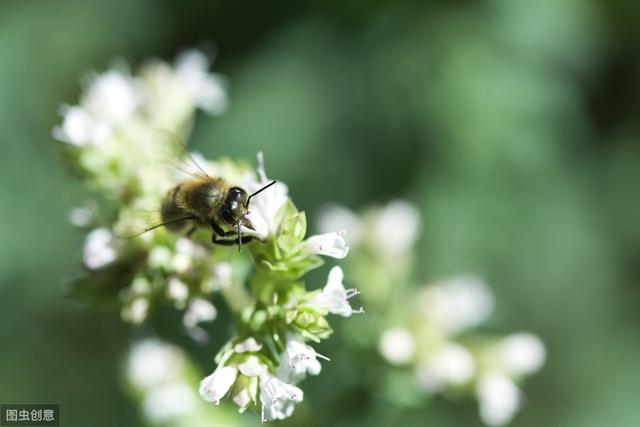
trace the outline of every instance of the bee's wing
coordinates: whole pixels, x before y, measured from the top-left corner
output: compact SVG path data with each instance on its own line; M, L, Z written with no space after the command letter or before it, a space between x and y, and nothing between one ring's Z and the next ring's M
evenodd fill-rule
M157 129L156 132L159 137L167 143L161 145L165 148L162 159L165 166L173 168L175 172L179 172L176 177L180 180L204 176L209 178L210 174L207 171L207 161L198 153L194 153L190 152L179 135L171 131L163 129Z
M147 210L130 208L122 212L114 229L114 235L119 238L124 239L133 239L153 230L167 226L174 230L179 229L182 224L186 225L196 217L178 212L174 214L165 215L164 219L160 209Z

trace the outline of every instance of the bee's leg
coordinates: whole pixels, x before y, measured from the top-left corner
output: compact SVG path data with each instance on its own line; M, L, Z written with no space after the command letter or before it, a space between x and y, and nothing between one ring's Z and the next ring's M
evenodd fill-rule
M212 220L211 223L210 223L215 233L219 236L224 237L233 235L237 234L233 231L224 231L216 222Z
M242 238L238 239L230 239L232 240L218 238L215 234L212 234L212 243L221 245L226 246L231 246L241 244L239 243L245 244L250 242L254 239L253 236L243 236Z
M192 225L190 229L189 229L185 235L186 237L190 237L196 230L198 228L194 225Z

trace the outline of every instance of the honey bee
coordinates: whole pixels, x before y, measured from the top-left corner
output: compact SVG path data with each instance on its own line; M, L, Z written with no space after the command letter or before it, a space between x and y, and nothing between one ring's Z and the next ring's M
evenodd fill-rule
M187 230L189 235L198 228L212 228L212 243L227 246L237 245L240 251L243 244L253 241L253 236L242 236L241 230L242 226L254 231L253 225L248 218L250 199L273 185L278 181L273 181L251 194L247 193L244 189L232 185L222 178L209 176L187 152L191 160L200 171L202 175L197 175L178 184L167 192L161 204L160 212L161 216L161 222L142 231L143 233L162 226L173 232L180 232Z

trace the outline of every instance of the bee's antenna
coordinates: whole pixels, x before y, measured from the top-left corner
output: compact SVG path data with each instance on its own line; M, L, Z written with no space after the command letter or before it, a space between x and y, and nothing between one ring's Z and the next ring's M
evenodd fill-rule
M247 199L247 201L245 207L247 207L248 208L251 198L256 195L265 190L276 183L277 181L276 182L275 180L270 183L266 185L250 195L249 196Z
M242 240L241 231L240 218L237 222L238 241L238 251L240 252L242 249Z

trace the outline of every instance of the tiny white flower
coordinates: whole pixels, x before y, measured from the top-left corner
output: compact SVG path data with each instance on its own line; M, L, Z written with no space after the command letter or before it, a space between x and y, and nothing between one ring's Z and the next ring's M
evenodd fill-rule
M260 398L262 406L262 421L268 421L288 418L293 413L296 403L302 402L303 398L303 391L299 388L293 385L287 383L276 377L269 374L264 374L260 381Z
M264 347L256 341L254 337L250 337L245 340L239 343L234 346L234 350L236 353L251 352L258 352Z
M129 306L125 316L128 320L134 324L140 324L147 318L149 306L149 302L147 298L143 297L135 297L131 302Z
M449 279L435 285L427 286L418 294L417 303L421 312L427 320L442 330L445 335L454 335L468 329L476 326L486 321L493 311L494 303L493 297L487 285L481 278L471 275L466 275Z
M247 217L253 225L254 231L243 226L243 233L263 239L276 233L280 225L278 213L288 200L288 188L283 182L278 182L257 196L251 199ZM261 151L258 155L258 180L253 179L247 182L245 187L250 194L260 189L273 181L267 178L264 167L264 158Z
M183 253L175 253L171 260L171 267L178 273L185 273L191 268L193 264L193 260L191 256L187 254Z
M182 281L176 277L170 277L168 283L168 294L169 298L173 300L179 304L183 304L187 299L189 295L189 289L187 285Z
M330 313L348 317L355 313L364 313L363 309L354 310L347 300L360 293L355 289L344 289L343 280L344 275L342 270L339 266L335 266L330 271L326 285L322 290L309 304L316 307L328 310Z
M86 237L83 252L83 259L86 266L91 269L98 269L116 260L117 256L117 245L113 235L109 229L103 227L92 230Z
M544 344L536 335L522 332L510 335L502 339L499 345L500 356L502 363L507 371L513 375L526 375L531 374L539 370L544 363L546 357Z
M419 364L416 370L417 379L427 390L436 391L447 385L460 386L468 383L473 377L476 371L476 364L471 353L463 346L459 344L448 344L432 354L428 361Z
M180 371L182 362L180 352L176 347L154 339L146 339L135 344L129 354L127 368L128 376L132 382L138 387L145 389L149 389L155 387L164 382L170 381L175 374Z
M413 336L406 328L394 327L384 331L380 338L378 345L378 350L385 359L392 364L397 365L402 365L411 361L415 354L415 341Z
M482 376L478 381L476 387L476 395L479 402L480 412L480 416L483 422L490 426L502 426L509 423L513 418L520 407L522 398L521 393L517 386L508 378L502 375L489 373Z
M194 392L189 385L182 383L171 383L150 390L143 400L142 407L145 417L154 424L161 424L169 422L189 413L196 407L196 397Z
M167 268L170 266L172 259L172 253L170 249L165 246L155 246L149 251L148 261L147 261L150 266L154 268Z
M183 324L188 329L192 329L197 327L199 323L213 321L217 315L217 311L214 305L210 301L200 298L194 298L189 304L183 318Z
M311 254L318 254L340 259L346 257L349 249L343 236L346 232L334 232L312 236L302 243L305 251Z
M401 253L410 249L415 242L418 236L420 221L420 215L418 210L414 205L402 200L393 200L384 207L375 215L371 232L371 236L375 246L385 253Z
M356 214L350 210L340 205L331 205L322 209L319 216L318 224L318 228L321 232L328 233L334 230L345 230L344 238L349 246L357 246L360 242L362 238L364 228L362 219Z
M217 405L218 405L220 401L229 391L236 379L238 372L237 368L230 366L219 367L212 373L200 382L199 391L201 397L206 401L212 402Z
M70 223L78 227L85 227L89 225L93 219L93 213L89 208L85 207L75 207L77 208L72 208L69 212L68 218Z
M112 134L111 128L107 123L98 121L87 111L83 108L78 106L62 106L60 112L63 117L63 121L61 125L53 129L53 137L58 140L64 142L78 146L97 145L104 143Z
M94 76L82 100L82 104L93 117L100 121L105 121L110 124L118 124L131 118L135 111L139 102L139 96L135 81L131 76L118 70L113 69L101 74Z
M238 367L239 371L244 375L248 377L260 377L267 373L267 368L258 358L254 356L249 356L244 362L239 364Z
M282 355L281 362L278 368L277 374L279 378L293 384L296 384L305 378L307 374L312 375L318 375L321 370L321 366L317 358L322 356L318 355L312 347L305 344L302 339L292 334L287 337L286 348Z
M210 65L206 56L201 52L195 50L191 50L183 53L177 58L175 68L175 75L178 82L183 86L185 91L191 96L195 104L211 114L218 115L225 111L227 104L227 93L221 77L208 71Z

